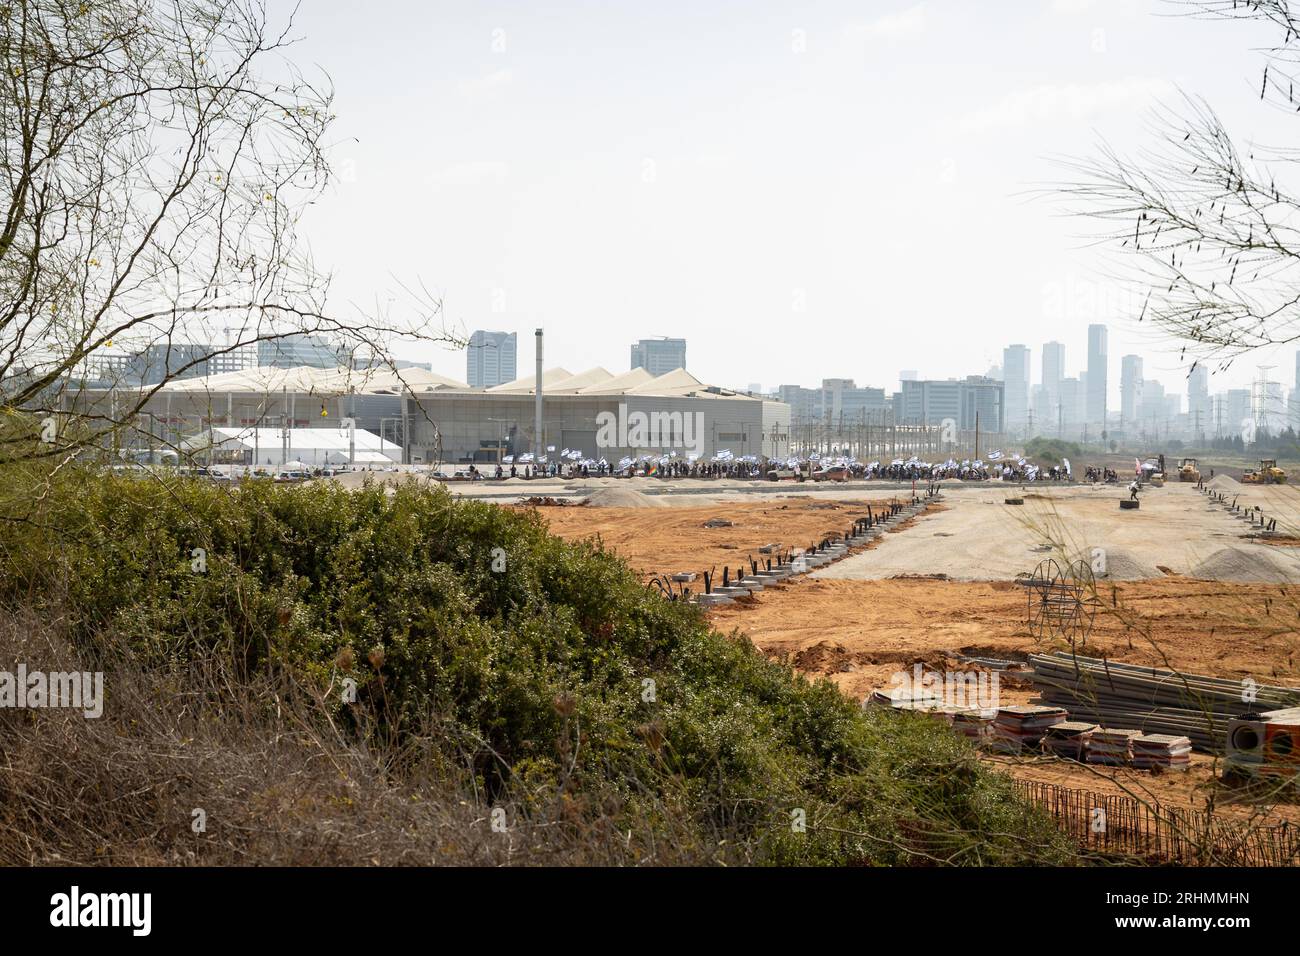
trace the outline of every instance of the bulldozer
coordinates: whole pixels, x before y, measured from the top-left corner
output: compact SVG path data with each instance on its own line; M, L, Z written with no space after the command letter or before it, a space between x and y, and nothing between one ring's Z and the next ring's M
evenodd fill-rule
M1193 458L1183 458L1180 464L1179 473L1179 480L1182 482L1199 482L1201 478L1197 459Z
M1283 484L1287 482L1287 475L1285 471L1278 467L1275 459L1261 459L1259 470L1246 472L1241 479L1244 484Z

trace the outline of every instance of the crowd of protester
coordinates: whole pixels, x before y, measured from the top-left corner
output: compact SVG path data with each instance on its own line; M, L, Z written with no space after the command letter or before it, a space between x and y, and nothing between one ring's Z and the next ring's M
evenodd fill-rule
M506 462L481 467L472 464L456 477L469 480L554 478L573 479L615 477L759 480L780 478L799 479L922 481L932 482L941 480L1030 482L1035 481L1071 481L1072 475L1068 461L1044 468L1022 458L931 463L914 459L864 463L851 460L765 459L747 455L744 459L700 460L643 457L638 460L624 459L618 462L561 459L540 462ZM1088 481L1117 480L1109 469L1087 468L1086 475Z

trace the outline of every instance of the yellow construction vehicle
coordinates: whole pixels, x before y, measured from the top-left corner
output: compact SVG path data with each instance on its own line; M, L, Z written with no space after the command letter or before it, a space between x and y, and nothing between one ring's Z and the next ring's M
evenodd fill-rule
M1163 487L1167 476L1165 459L1163 453L1155 457L1146 459L1140 466L1144 481L1155 487Z
M1201 478L1197 459L1191 458L1184 458L1181 462L1179 470L1179 480L1182 482L1199 482Z
M1242 483L1251 484L1284 484L1287 480L1287 475L1285 471L1278 467L1275 459L1263 459L1260 463L1260 468L1256 471L1247 471L1242 478Z

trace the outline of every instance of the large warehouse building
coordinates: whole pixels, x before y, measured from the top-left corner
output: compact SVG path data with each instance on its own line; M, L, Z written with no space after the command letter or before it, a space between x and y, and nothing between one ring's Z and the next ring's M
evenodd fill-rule
M560 454L566 449L593 460L603 458L612 463L625 456L676 451L679 457L709 458L725 450L736 456L788 454L789 409L786 405L701 383L682 368L657 376L640 367L617 376L600 367L576 374L559 367L543 372L543 432L541 445ZM534 446L534 376L530 376L484 390L444 388L409 395L407 417L411 425L411 453L415 462L435 459L440 439L442 460L452 462L473 461L488 463L529 452Z
M196 433L214 427L339 428L344 419L353 418L356 428L381 436L385 440L402 446L406 432L404 393L426 394L444 388L466 388L460 383L418 367L395 371L385 368L365 369L298 367L293 368L255 367L246 370L174 380L158 388L145 402L137 426L145 436L150 429L161 442L174 446ZM140 393L133 389L91 389L79 395L68 411L95 410L117 418L139 401Z
M423 369L258 368L171 381L149 396L138 419L141 447L151 445L149 431L160 444L175 447L199 432L214 428L341 428L344 419L401 447L404 463L492 463L533 449L534 395L532 376L486 389L472 387ZM789 405L703 384L681 368L658 376L639 368L617 376L600 367L576 375L558 367L543 374L543 447L580 452L588 459L615 462L623 456L674 451L681 457L709 458L721 452L782 458L789 453ZM91 390L85 391L68 411L97 411L119 417L140 399L136 389Z

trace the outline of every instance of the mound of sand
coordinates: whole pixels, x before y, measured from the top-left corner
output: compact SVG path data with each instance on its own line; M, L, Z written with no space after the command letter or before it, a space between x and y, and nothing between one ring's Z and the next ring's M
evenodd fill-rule
M1300 571L1295 563L1260 546L1248 547L1228 547L1217 551L1192 569L1189 576L1203 580L1273 583L1300 582Z
M1130 552L1119 549L1106 549L1105 558L1106 572L1097 577L1113 581L1134 581L1161 577L1160 573L1155 567L1144 564Z
M588 496L585 501L588 506L603 507L636 508L656 508L663 507L664 503L656 498L631 488L610 487L601 489Z
M1239 492L1242 488L1242 484L1235 479L1227 475L1219 474L1206 483L1206 487L1214 491L1229 492Z

